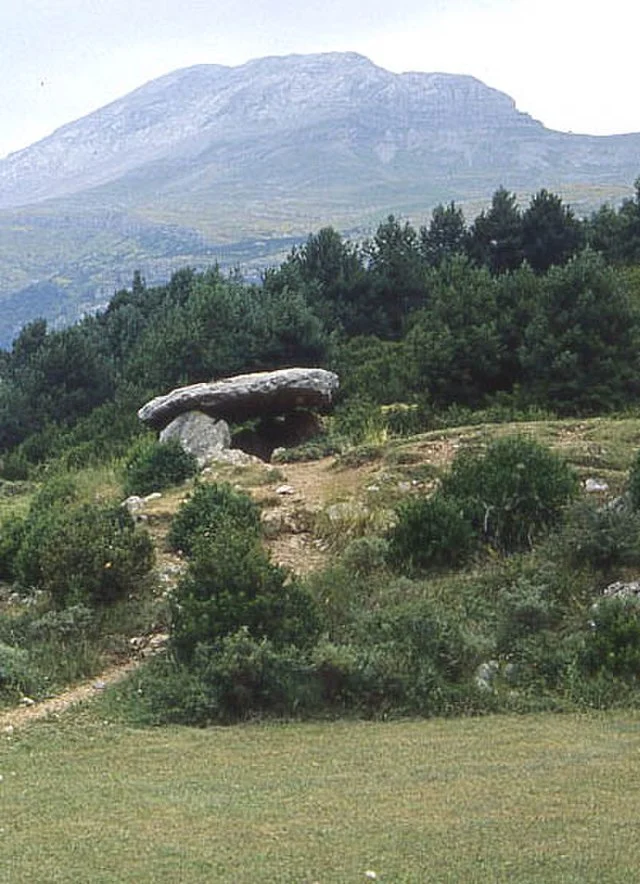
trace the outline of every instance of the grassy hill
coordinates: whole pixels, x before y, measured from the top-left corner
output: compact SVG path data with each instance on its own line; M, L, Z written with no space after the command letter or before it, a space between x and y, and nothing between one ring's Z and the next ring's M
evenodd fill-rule
M108 628L83 665L94 680L76 696L93 698L75 709L35 721L39 704L29 710L30 724L17 709L6 708L0 716L0 788L6 812L0 825L4 869L12 883L59 881L231 881L334 882L376 880L397 882L502 881L628 882L640 861L635 825L640 720L634 711L458 717L453 719L365 721L352 717L337 721L266 723L209 729L131 727L131 704L144 701L140 669L106 691L93 689L104 666L128 667L133 637L163 629L167 586L184 563L165 546L167 527L191 488L188 482L149 502L143 512L157 548L157 576L165 575L109 615ZM406 437L375 437L343 454L309 462L213 468L204 481L228 480L262 503L267 545L274 559L305 575L335 567L350 538L379 531L398 502L430 491L462 450L479 451L499 437L518 435L534 438L560 453L583 478L599 478L610 485L605 500L619 495L640 445L640 418L628 417L462 426ZM81 471L75 475L86 500L122 499L120 466L106 468ZM485 561L450 580L441 574L420 590L442 598L496 565ZM0 516L24 512L38 485L3 483ZM0 608L4 630L34 609L4 593ZM405 593L418 590L405 580ZM293 493L277 493L287 483Z

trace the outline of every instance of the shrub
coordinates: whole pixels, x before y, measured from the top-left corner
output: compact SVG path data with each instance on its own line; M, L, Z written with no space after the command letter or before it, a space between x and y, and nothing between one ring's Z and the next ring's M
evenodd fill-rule
M601 507L589 502L584 502L574 506L569 512L563 529L557 540L557 546L561 555L568 565L574 568L586 567L607 573L617 568L640 564L640 514L627 506Z
M198 538L192 550L193 556L186 574L179 583L174 594L171 632L173 649L181 661L190 662L199 643L210 643L243 627L256 639L268 638L277 645L311 645L319 633L320 621L318 611L310 594L289 578L289 574L282 568L272 564L255 535L227 524L225 532Z
M531 548L535 540L560 521L564 505L577 493L577 479L563 460L552 452L533 441L520 437L512 437L493 442L484 454L464 453L455 459L450 474L443 479L442 491L446 497L458 500L464 512L481 536L496 549L505 553Z
M512 586L503 592L499 600L497 633L500 652L508 652L513 643L522 637L550 627L556 619L553 607L553 601L549 599L545 586L530 582L526 577L522 577Z
M25 519L15 516L7 519L0 526L0 580L5 580L10 582L15 579L15 560L25 534L26 528L26 523Z
M25 533L14 560L14 568L18 582L24 587L33 587L50 593L54 605L58 607L86 601L95 604L110 603L136 590L141 579L150 570L153 560L153 545L148 534L137 529L129 513L124 508L75 503L62 508L56 507L37 508L28 515Z
M629 471L628 482L628 493L633 510L640 510L640 451L638 451Z
M23 481L29 479L30 465L28 459L19 447L8 452L4 455L0 464L0 474L5 479L11 481Z
M587 672L592 674L602 672L637 682L640 675L640 602L636 599L606 598L599 601L593 608L590 632L587 638L583 659L583 665Z
M229 529L237 529L257 537L260 530L260 509L247 495L236 492L227 484L203 484L196 487L191 497L180 508L173 518L167 539L171 548L189 555L198 537L212 537Z
M436 568L451 567L463 564L471 555L476 544L474 530L469 520L462 514L460 504L453 500L446 499L440 495L429 498L415 498L404 502L398 510L398 522L389 534L389 562L407 574Z
M0 642L0 697L10 697L20 694L29 694L37 692L39 685L39 680L30 664L28 653L22 649Z
M357 577L367 577L385 568L388 551L388 542L382 538L376 537L360 537L351 541L344 550L341 557L341 563L346 570Z
M181 483L198 472L198 464L194 455L185 451L177 440L162 442L145 440L137 445L125 464L125 479L124 486L125 494L145 495Z

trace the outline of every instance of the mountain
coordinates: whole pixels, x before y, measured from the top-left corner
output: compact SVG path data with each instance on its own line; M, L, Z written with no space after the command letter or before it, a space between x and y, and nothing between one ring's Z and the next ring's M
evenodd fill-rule
M640 168L640 134L602 137L555 133L516 108L513 99L472 77L433 73L392 74L353 52L262 58L237 67L202 65L167 74L0 162L0 294L2 309L0 344L37 311L69 319L108 300L116 287L127 284L138 267L150 282L165 277L178 265L219 263L254 268L281 259L293 242L329 222L354 236L372 229L389 211L423 221L435 203L454 199L476 210L500 184L523 195L545 186L566 196L579 211L627 194Z

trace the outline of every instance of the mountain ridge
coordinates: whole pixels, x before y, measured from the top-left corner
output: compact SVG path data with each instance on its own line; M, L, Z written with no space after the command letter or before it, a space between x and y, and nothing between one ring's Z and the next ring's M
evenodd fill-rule
M46 317L68 319L101 304L139 268L152 284L180 266L220 262L256 268L281 260L280 246L328 224L356 238L367 234L390 212L422 223L435 204L455 200L470 212L478 210L501 184L524 197L542 187L558 192L580 212L631 193L632 183L640 170L640 134L605 136L576 135L551 130L517 107L513 98L468 75L417 72L391 73L355 52L257 58L238 66L197 65L170 72L0 161L0 304L11 304L11 320L0 319L0 345L30 317L41 287ZM31 307L21 315L20 302L23 291Z

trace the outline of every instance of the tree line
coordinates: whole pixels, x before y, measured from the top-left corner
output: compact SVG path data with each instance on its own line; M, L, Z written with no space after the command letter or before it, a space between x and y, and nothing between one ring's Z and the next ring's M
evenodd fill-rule
M89 447L136 433L135 410L145 399L179 385L236 373L297 365L318 365L339 370L344 398L382 404L404 402L435 411L457 405L475 409L506 400L520 407L541 407L564 415L616 411L633 405L640 388L640 312L640 177L633 196L617 208L603 206L588 219L579 219L557 195L541 189L522 210L514 194L497 189L489 207L468 224L456 203L436 206L428 223L418 229L390 215L369 240L356 245L329 227L309 236L279 267L265 271L261 285L246 284L237 273L226 276L216 267L201 273L183 268L166 285L149 287L136 272L131 288L117 292L105 310L63 330L50 330L43 319L26 324L8 352L0 351L0 452L19 451L31 463L45 458L61 446Z

